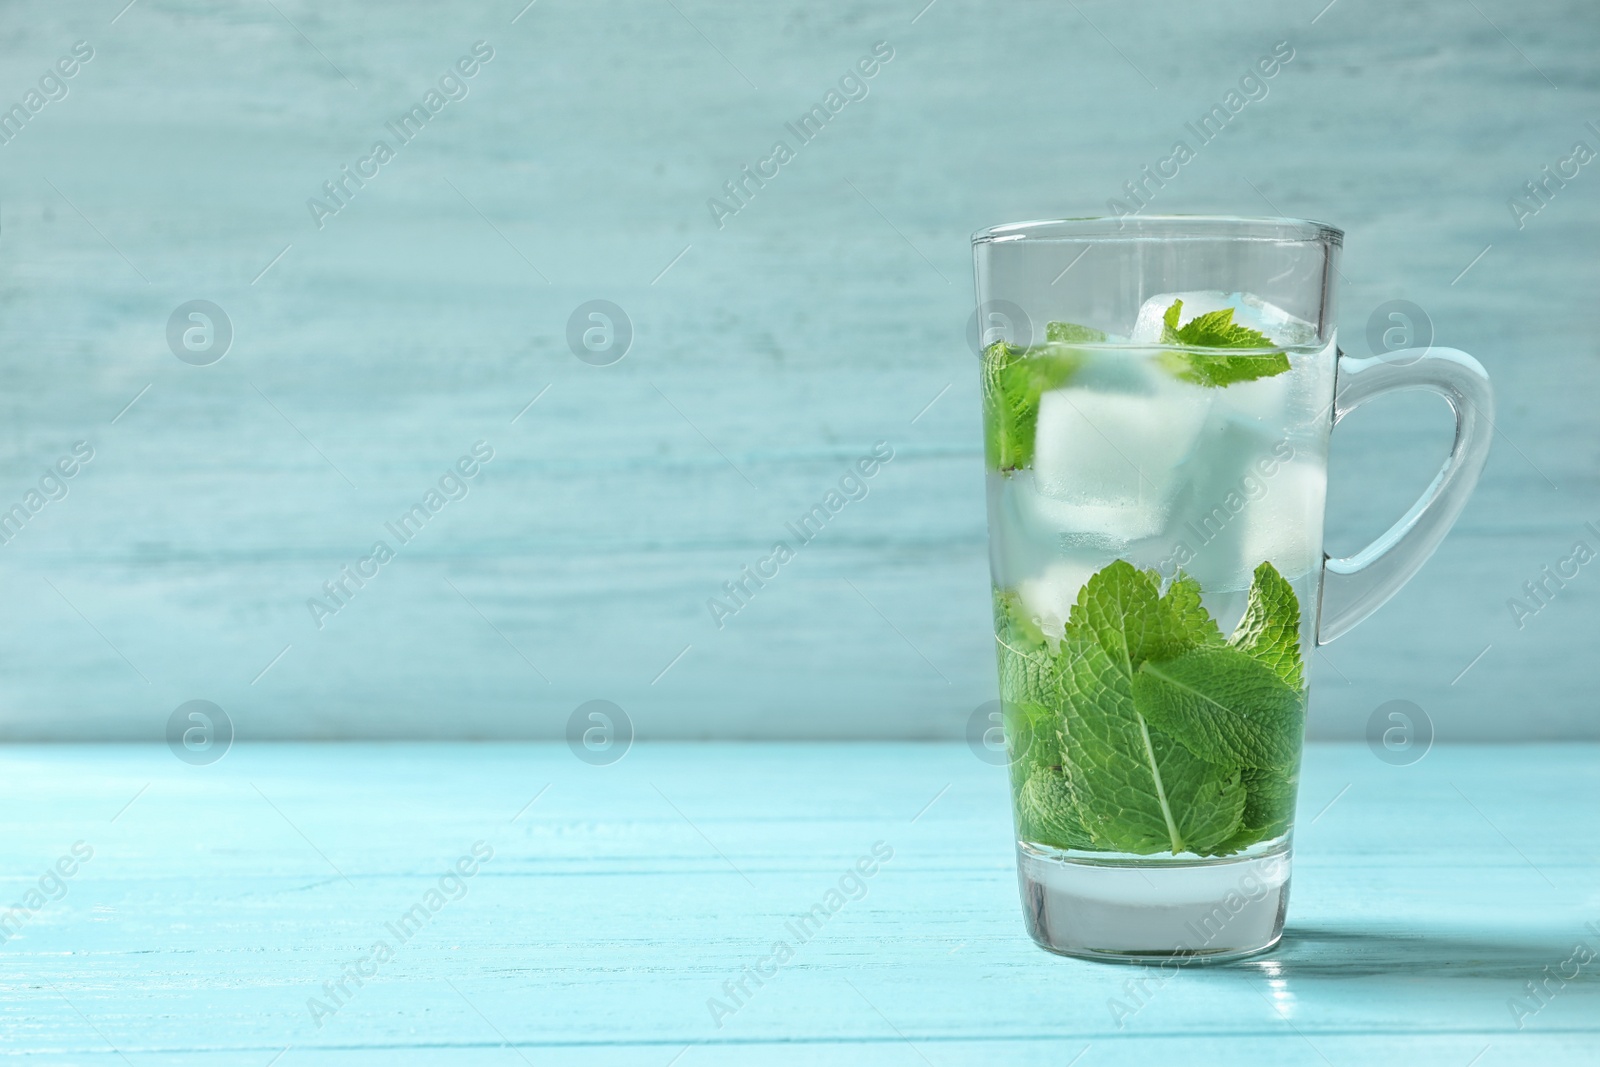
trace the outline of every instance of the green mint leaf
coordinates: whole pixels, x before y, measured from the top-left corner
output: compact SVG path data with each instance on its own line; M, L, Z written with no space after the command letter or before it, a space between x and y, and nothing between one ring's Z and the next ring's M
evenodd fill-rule
M1300 611L1293 589L1269 563L1257 568L1244 618L1228 642L1202 603L1199 583L1182 574L1162 593L1159 575L1117 560L1089 578L1072 609L1059 645L1045 636L1014 593L997 593L995 604L997 647L1019 833L1023 839L1064 848L1146 854L1160 852L1223 855L1280 836L1291 821L1304 712L1303 671L1299 647Z
M1084 355L1065 344L1052 343L1025 349L998 341L984 351L982 374L987 464L996 470L1009 471L1026 467L1032 462L1040 398L1043 392L1063 386L1084 364ZM1099 332L1062 323L1050 323L1046 331L1059 327L1091 333Z
M1061 674L1066 701L1062 758L1074 807L1096 848L1143 855L1166 851L1210 854L1235 835L1247 796L1238 770L1204 761L1145 721L1135 706L1125 657L1116 657L1095 641L1073 636L1063 642Z
M1017 704L1036 704L1054 708L1060 701L1060 689L1050 649L1042 632L1029 616L1015 593L1003 593L996 596L995 613L996 650L1002 702Z
M1297 787L1297 775L1287 771L1246 768L1240 774L1246 789L1246 800L1239 828L1221 851L1234 852L1280 836L1287 831L1294 815Z
M1154 573L1139 570L1126 561L1117 560L1096 572L1082 588L1069 614L1067 634L1092 641L1121 663L1124 674L1129 677L1154 649L1157 655L1166 651L1166 629L1160 625L1162 614L1159 607L1159 587Z
M1059 772L1061 768L1061 739L1062 717L1059 703L1049 705L1031 702L1002 702L1008 754L1013 770L1014 786L1018 787L1027 776L1038 770L1047 769Z
M1164 315L1164 341L1169 330L1171 335L1170 343L1205 348L1236 349L1270 349L1276 347L1266 335L1250 328L1233 322L1234 309L1230 307L1198 315L1179 328L1176 324L1181 315L1182 300L1177 300Z
M1220 387L1284 373L1289 369L1288 356L1281 352L1228 356L1214 352L1166 351L1161 356L1162 365L1179 379L1208 387ZM1230 307L1199 315L1179 328L1182 300L1176 300L1163 316L1162 343L1201 349L1271 349L1277 346L1266 335L1232 321L1234 310Z
M1100 330L1072 323L1054 321L1047 323L1045 336L1048 342L1085 344L1106 342L1108 336Z
M1181 380L1211 388L1222 387L1239 382L1251 381L1287 372L1290 368L1288 357L1282 353L1272 353L1228 356L1210 352L1168 351L1161 353L1160 362L1165 369Z
M1199 758L1227 766L1258 768L1287 768L1298 759L1303 723L1304 702L1300 690L1285 683L1272 668L1239 649L1218 644L1194 650L1172 660L1144 662L1132 679L1132 693L1137 710L1154 726L1177 739Z
M1051 651L1041 630L1029 617L1016 593L997 592L994 605L997 662L1005 732L1014 775L1014 788L1019 788L1027 772L1036 767L1060 767L1061 690Z
M1235 832L1246 796L1237 769L1202 759L1145 720L1135 703L1133 685L1136 674L1148 661L1173 657L1203 647L1223 647L1217 626L1200 603L1198 585L1188 578L1176 580L1163 597L1157 574L1118 560L1090 577L1070 614L1058 663L1065 708L1061 758L1080 818L1099 848L1141 854L1165 850L1210 853Z
M1176 300L1166 311L1163 316L1163 330L1161 339L1163 344L1175 344L1180 343L1178 339L1178 325L1182 307L1182 300Z
M1221 643L1220 631L1200 602L1200 587L1190 578L1177 579L1164 597L1159 592L1159 576L1155 570L1142 571L1119 559L1099 571L1087 581L1069 615L1067 632L1093 639L1112 656L1123 661L1129 678L1148 659L1169 659L1206 643Z
M1024 451L1019 438L1023 435L1020 424L1028 420L1028 412L1006 388L1011 381L1013 366L1023 358L1023 349L998 341L985 348L981 363L981 376L983 415L985 426L985 457L987 466L1004 472L1026 464L1019 462ZM1027 457L1031 458L1032 432L1027 433ZM1036 425L1037 410L1036 405L1030 416Z
M1093 849L1094 842L1077 813L1066 778L1059 769L1037 768L1027 777L1017 794L1016 809L1019 836L1024 840L1066 849Z
M1296 690L1304 689L1303 668L1300 646L1301 617L1299 604L1294 589L1270 562L1263 562L1255 570L1245 612L1229 641L1231 645L1249 654L1269 667L1288 685Z
M1187 648L1223 642L1220 629L1202 604L1200 585L1196 580L1181 573L1171 584L1161 600L1166 616L1171 641Z

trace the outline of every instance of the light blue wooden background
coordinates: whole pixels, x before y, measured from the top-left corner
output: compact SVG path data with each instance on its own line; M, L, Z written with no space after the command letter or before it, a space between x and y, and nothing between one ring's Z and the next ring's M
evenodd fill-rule
M19 900L76 843L94 855L9 929L0 984L0 1048L33 1067L300 1067L514 1065L925 1067L1130 1067L1173 1062L1205 1067L1589 1067L1600 1039L1600 979L1585 958L1600 943L1600 823L1549 817L1600 790L1600 753L1593 744L1443 746L1413 767L1384 766L1360 743L1309 746L1300 793L1292 890L1284 939L1272 953L1228 966L1135 969L1056 957L1033 946L1022 928L1004 770L973 761L962 743L641 744L614 767L582 766L559 744L241 744L213 767L182 766L160 745L16 745L0 753L0 894ZM785 930L879 841L893 857L803 945ZM403 946L388 929L477 841L494 854ZM795 958L725 1018L707 1004L778 941L791 943ZM352 965L368 976L328 1018L308 1002ZM374 977L364 959L380 939L395 951Z
M1595 269L1600 169L1588 166L1519 230L1506 201L1581 139L1600 149L1599 14L1587 3L1324 1L1204 6L966 2L715 5L698 0L368 5L103 1L7 4L0 42L0 106L11 107L80 39L95 56L0 154L0 506L22 500L43 469L84 439L96 458L0 552L0 735L12 738L155 738L178 703L200 697L227 708L243 737L556 736L579 701L614 699L648 736L954 736L992 691L976 377L961 337L971 307L968 232L1004 220L1095 213L1280 40L1296 57L1153 204L1153 210L1313 216L1347 228L1340 335L1360 355L1372 309L1394 298L1426 308L1438 341L1478 353L1498 383L1501 435L1476 499L1432 565L1390 606L1314 664L1313 734L1357 738L1381 701L1415 700L1447 740L1600 737L1592 677L1600 573L1584 571L1519 631L1505 603L1599 521ZM1406 507L1444 450L1448 419L1435 401L1364 411L1336 434L1329 548L1352 551ZM304 604L480 438L496 450L484 474L319 632ZM878 439L896 459L720 632L704 605ZM480 39L496 52L469 87L319 231L305 204ZM720 230L705 204L880 40L895 51L869 87ZM620 364L590 367L568 351L565 323L579 303L600 297L626 308L636 339ZM179 362L164 340L168 315L191 298L216 301L237 331L226 359L205 368Z

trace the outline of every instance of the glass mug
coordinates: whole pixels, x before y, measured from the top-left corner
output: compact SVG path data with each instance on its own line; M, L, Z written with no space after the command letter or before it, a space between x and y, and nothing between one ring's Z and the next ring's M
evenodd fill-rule
M1288 898L1291 839L1306 707L1306 661L1316 645L1339 637L1389 599L1434 551L1466 503L1489 452L1493 395L1481 365L1453 348L1412 348L1357 360L1336 350L1334 286L1343 233L1320 223L1285 219L1143 217L1032 222L996 227L973 236L978 309L975 343L982 365L988 519L997 653L1025 922L1040 946L1069 955L1110 960L1238 958L1271 948L1281 936ZM1370 398L1408 388L1439 393L1457 419L1453 450L1419 501L1379 539L1351 557L1328 559L1322 546L1328 440L1334 423Z

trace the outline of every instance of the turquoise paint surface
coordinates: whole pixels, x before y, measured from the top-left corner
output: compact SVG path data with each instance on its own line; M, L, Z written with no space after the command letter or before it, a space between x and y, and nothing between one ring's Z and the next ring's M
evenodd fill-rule
M251 5L109 0L86 5L10 4L0 51L0 105L29 115L0 150L0 509L20 502L79 441L94 457L0 549L0 735L12 738L156 738L183 701L213 700L248 738L558 736L580 702L614 700L645 737L954 737L993 691L975 366L961 339L972 304L967 234L980 226L1029 217L1100 214L1281 40L1295 56L1151 201L1150 211L1307 215L1346 227L1340 339L1363 356L1373 309L1399 298L1425 309L1437 341L1477 353L1500 389L1497 448L1474 503L1435 560L1391 606L1313 662L1312 734L1359 738L1383 701L1415 701L1444 740L1600 737L1588 675L1600 579L1584 570L1520 622L1507 604L1582 539L1599 550L1593 403L1600 381L1591 312L1600 181L1591 163L1520 219L1508 202L1582 140L1600 149L1593 6L1310 4L1191 6L892 4L721 6L704 3ZM1443 457L1449 422L1435 404L1397 402L1351 420L1336 433L1328 547L1352 552L1405 509ZM894 459L731 618L707 608L880 440ZM173 355L168 319L194 299L221 306L233 332L222 360L198 367ZM592 366L569 347L569 319L593 299L625 309L632 341L619 363ZM445 504L404 544L387 529L435 488ZM837 89L837 113L808 141L790 131ZM458 485L449 471L479 441L494 457Z
M7 816L0 854L9 906L66 856L70 870L4 942L0 1029L6 1052L51 1064L240 1063L537 1063L902 1063L1137 1064L1178 1055L1191 1064L1427 1064L1588 1062L1600 1036L1600 987L1592 963L1566 965L1580 943L1600 952L1600 903L1594 895L1600 831L1572 807L1598 787L1594 744L1439 747L1410 767L1384 765L1362 745L1312 745L1305 760L1288 924L1279 949L1247 963L1162 972L1058 958L1033 946L1022 929L1004 770L979 763L963 744L639 745L611 766L584 766L561 745L241 745L210 766L181 765L161 746L15 746L0 763ZM794 955L727 1015L709 1004L782 941ZM803 942L789 926L843 883L842 901ZM1525 986L1548 981L1546 967L1572 976L1532 1001ZM870 876L845 882L864 856Z

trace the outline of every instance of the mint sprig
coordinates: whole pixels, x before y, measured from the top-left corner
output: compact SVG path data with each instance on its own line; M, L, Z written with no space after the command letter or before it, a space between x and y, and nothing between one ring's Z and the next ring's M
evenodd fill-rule
M1040 398L1043 392L1064 386L1085 364L1085 355L1070 345L1104 342L1107 334L1092 328L1066 322L1050 322L1045 326L1046 343L1025 348L999 340L984 350L982 372L987 465L1005 473L1026 467L1032 463Z
M1300 610L1293 589L1269 562L1256 569L1245 617L1228 640L1201 603L1198 583L1181 575L1162 593L1158 574L1118 560L1096 573L1079 593L1058 649L1053 651L1013 598L997 601L997 629L1008 730L1028 731L1027 752L1012 766L1020 833L1027 839L1060 847L1142 854L1159 852L1230 853L1284 833L1292 816L1305 702L1299 644Z
M1215 350L1240 349L1272 349L1276 347L1268 336L1233 321L1234 308L1228 307L1196 316L1179 327L1183 300L1176 300L1163 315L1162 343L1212 351L1166 351L1161 356L1163 367L1180 379L1208 387L1219 387L1276 375L1290 370L1287 355L1281 352L1263 352L1247 355L1218 355Z

